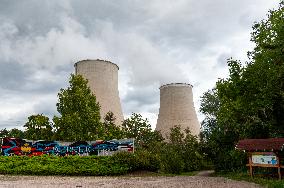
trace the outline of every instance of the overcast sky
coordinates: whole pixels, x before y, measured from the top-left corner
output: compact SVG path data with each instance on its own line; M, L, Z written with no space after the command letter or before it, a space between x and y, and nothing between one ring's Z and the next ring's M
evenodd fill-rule
M22 128L29 115L42 113L50 117L56 114L57 94L60 88L66 88L70 74L74 72L74 63L83 59L103 59L112 61L120 67L119 74L119 89L124 115L129 116L132 112L141 113L144 117L149 119L153 127L155 127L159 106L159 85L175 82L187 82L194 86L193 90L195 106L200 123L203 116L198 112L201 94L213 87L218 78L223 78L227 76L227 70L226 59L231 57L246 62L246 53L254 47L249 38L253 23L265 18L269 9L277 8L279 0L151 0L33 0L24 0L18 1L0 0L0 128Z

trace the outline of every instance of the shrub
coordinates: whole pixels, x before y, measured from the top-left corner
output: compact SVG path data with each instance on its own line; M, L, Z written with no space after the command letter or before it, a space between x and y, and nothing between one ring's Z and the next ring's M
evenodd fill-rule
M232 171L234 172L242 170L245 168L246 168L247 158L246 153L236 150L231 150L227 151L219 152L215 160L214 161L215 171L218 172L222 171L225 172L227 171L232 172Z
M159 157L158 155L143 149L138 149L140 150L135 151L135 153L123 152L116 153L113 157L116 163L122 165L126 163L129 169L128 171L142 170L157 171L160 167L160 162Z
M90 175L94 176L117 175L124 174L128 172L130 168L128 164L118 163L113 157L107 156L103 157L93 156L82 157L78 156L69 156L65 157L51 156L36 156L30 157L16 156L10 157L2 156L0 159L0 174L12 174L35 175Z
M191 135L190 131L187 129L183 131L181 130L180 126L176 126L171 129L168 142L161 145L160 156L161 160L161 170L166 173L180 174L182 172L187 172L199 170L203 168L204 164L204 158L199 152L199 144L196 136Z
M133 171L137 169L138 169L138 167L137 160L134 154L129 152L119 152L115 154L112 157L115 163L118 164L123 165L121 166L126 165L127 165L128 169L128 173L129 171Z
M154 172L159 170L160 168L160 158L158 154L156 153L154 153L144 149L140 149L142 150L137 150L134 155L135 155L137 165L137 170L143 170L154 171Z
M139 170L144 170L157 171L159 168L159 160L157 159L157 155L151 153L147 151L137 151L135 154L127 152L120 152L112 156L68 156L64 157L43 155L44 156L35 156L31 157L25 156L0 156L0 174L11 174L34 175L69 175L71 176L76 175L97 176L116 175L120 175L125 174L132 171Z
M181 154L173 145L167 144L168 145L164 145L161 155L161 170L165 173L179 174L184 171L184 168L185 164Z

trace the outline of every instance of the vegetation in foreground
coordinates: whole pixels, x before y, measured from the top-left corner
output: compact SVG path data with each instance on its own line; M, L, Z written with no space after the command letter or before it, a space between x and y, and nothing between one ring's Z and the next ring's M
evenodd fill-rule
M239 181L244 181L253 182L257 184L262 185L265 187L270 188L283 188L284 186L284 179L280 180L279 180L276 178L259 176L259 175L252 178L250 176L247 172L228 172L224 173L220 173L216 174L218 176L227 177L227 178Z
M147 142L147 145L143 145L143 140L140 140L139 144L135 150L135 153L125 152L119 152L111 156L71 156L61 157L53 155L33 156L0 156L0 174L14 174L37 175L87 175L98 176L121 175L132 172L141 171L158 172L162 174L181 174L187 172L196 171L204 168L205 164L204 159L201 154L198 153L199 147L196 137L192 136L187 130L186 135L178 126L172 129L169 140L168 142L155 141Z
M143 170L156 171L158 170L158 164L151 162L156 160L153 155L148 155L148 161L146 162L141 159L139 155L125 152L121 152L116 155L110 156L68 156L64 157L43 155L44 156L35 156L31 157L25 156L0 156L0 173L3 174L35 175L65 175L74 176L72 175L81 176L99 176L120 175L128 173L139 169Z

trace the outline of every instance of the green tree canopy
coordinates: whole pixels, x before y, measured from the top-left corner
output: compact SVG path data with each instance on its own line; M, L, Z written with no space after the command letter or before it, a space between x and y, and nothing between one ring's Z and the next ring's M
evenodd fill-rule
M35 140L40 140L38 139L44 140L48 140L52 139L53 134L52 130L52 126L49 120L49 118L41 114L36 114L38 115L30 115L32 116L28 117L28 121L24 126L26 129L25 133L25 137L28 139ZM11 134L16 131L10 132Z
M80 75L72 75L69 81L70 86L66 89L61 89L58 95L59 100L57 104L57 109L60 115L61 116L54 116L53 120L55 125L56 131L56 138L62 140L70 141L87 140L93 140L100 139L99 135L101 135L102 131L102 126L100 120L100 107L97 101L95 96L87 85L87 81Z
M107 112L104 118L104 121L102 129L103 133L101 134L105 135L100 139L109 140L114 139L118 139L122 138L123 134L121 128L115 125L115 123L116 117L115 117L113 112L109 111L108 114Z
M218 81L214 89L205 93L202 98L200 111L204 113L206 117L202 124L203 129L202 140L205 144L211 156L215 157L216 162L220 161L224 162L221 157L229 153L228 151L233 150L237 141L244 138L255 138L284 137L284 43L284 4L282 0L277 10L269 11L268 18L259 22L254 24L251 41L256 45L253 51L248 53L250 60L245 65L238 61L232 59L228 59L229 77Z
M10 130L9 133L9 137L10 137L23 138L21 139L25 138L25 132L16 128L14 128Z
M5 128L3 129L1 129L0 132L0 137L5 138L3 137L8 137L9 135L9 131Z
M138 146L148 147L149 146L154 142L159 142L163 140L163 139L160 133L156 131L152 131L151 126L148 120L143 118L141 114L132 113L132 116L128 118L125 120L124 121L122 125L122 129L123 133L126 138L135 138L135 143L139 145Z
M197 137L192 135L189 129L182 130L180 126L174 126L170 131L169 137L167 142L160 146L161 147L160 151L161 163L162 170L166 172L171 173L178 174L182 172L188 172L198 170L200 170L203 165L203 158L199 151L199 146Z

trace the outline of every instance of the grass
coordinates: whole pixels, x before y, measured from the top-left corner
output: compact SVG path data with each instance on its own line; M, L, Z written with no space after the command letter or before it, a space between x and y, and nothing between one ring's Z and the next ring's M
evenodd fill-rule
M231 172L229 173L221 173L215 174L218 176L227 177L227 178L235 180L240 181L254 182L255 183L263 186L269 188L283 188L284 186L284 180L278 180L278 178L264 177L256 176L252 178L247 172Z

